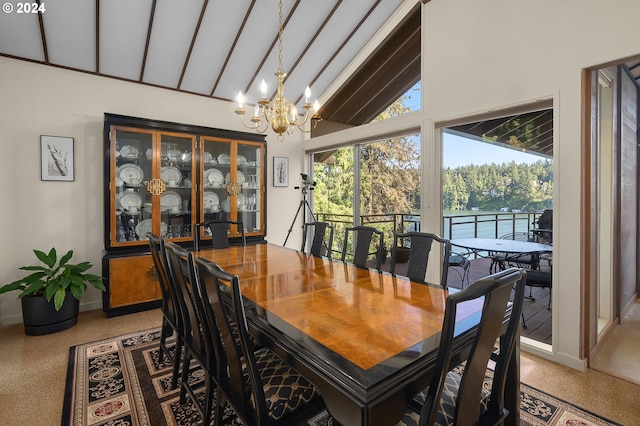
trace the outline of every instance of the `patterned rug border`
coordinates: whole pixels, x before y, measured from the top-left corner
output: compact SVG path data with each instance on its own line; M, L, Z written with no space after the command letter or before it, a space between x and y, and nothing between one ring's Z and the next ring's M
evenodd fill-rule
M163 383L167 383L170 370L166 365L154 365L153 354L153 344L159 340L160 327L147 329L88 342L70 347L61 422L62 425L87 424L90 403L82 407L76 407L79 379L83 384L94 377L91 373L86 352L89 348L96 347L105 352L96 352L96 355L117 354L117 361L107 361L100 359L101 364L93 374L100 376L119 373L120 387L126 389L121 397L112 398L105 405L109 409L125 411L132 425L144 425L153 424L148 414L151 408L144 397L144 383L140 383L138 375L139 366L134 359L133 351L140 351L138 363L146 366L151 380L147 387L155 387L155 394L159 394ZM520 412L521 423L526 426L554 426L567 425L590 426L622 426L622 425L530 385L521 383L522 402ZM165 422L174 425L180 425L176 416L180 416L186 420L195 420L189 408L184 409L177 403L177 391L170 391L157 399L158 407L164 414ZM335 424L327 414L325 417L317 416L309 421L310 426ZM107 423L98 423L99 419L92 417L90 423L95 426ZM78 360L86 361L81 372L77 367ZM196 369L189 380L200 380ZM110 390L98 388L96 393L108 394ZM108 415L103 419L111 421L117 420ZM170 394L176 394L169 399L161 399ZM88 389L83 389L83 395L89 393ZM228 421L235 423L231 414ZM107 345L116 342L112 347Z

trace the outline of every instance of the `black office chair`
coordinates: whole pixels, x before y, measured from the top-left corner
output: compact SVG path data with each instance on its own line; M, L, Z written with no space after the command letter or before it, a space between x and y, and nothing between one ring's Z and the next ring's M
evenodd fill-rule
M319 222L308 222L303 225L303 238L301 251L312 255L318 257L326 256L330 258L332 254L333 235L334 229L332 225L326 222ZM313 234L309 248L307 250L307 244L308 234Z
M522 310L524 291L524 269L510 268L479 280L459 292L447 296L443 327L433 376L429 388L419 394L413 401L421 404L420 417L420 425L499 425L508 415L519 417L519 413L509 413L504 406L504 395L507 372L517 343L519 321ZM458 365L450 365L458 304L469 301L476 301L483 304L482 316L464 367L453 369ZM484 385L486 371L491 358L495 363L493 378L488 385ZM502 333L504 318L511 310L505 333ZM494 351L495 341L499 337L499 352ZM510 301L513 288L515 290L513 301Z
M396 233L394 236L394 243L392 249L392 256L391 260L390 273L394 276L397 260L399 247L409 247L409 256L406 276L413 281L424 283L431 249L434 241L442 246L441 281L442 287L447 288L449 262L451 251L451 244L449 240L442 238L435 234L420 232L409 232L407 233Z
M201 243L201 228L203 228L211 237L212 248L217 249L224 248L228 248L230 244L228 235L230 230L230 225L235 225L238 231L241 235L241 242L243 246L246 246L246 238L243 224L241 221L225 220L212 220L203 222L194 225L194 251L196 252L200 249Z
M357 267L363 268L367 268L367 262L372 255L374 256L376 269L380 272L384 253L384 233L373 227L365 226L346 227L345 231L341 259L344 262L348 260ZM372 242L374 245L372 251Z
M218 380L220 373L218 367L216 342L215 337L208 328L208 322L203 316L204 308L197 292L197 288L193 253L188 252L176 244L166 242L165 246L170 274L176 284L178 299L184 317L185 325L183 334L185 347L182 369L180 395L180 404L185 404L187 394L201 416L205 425L209 425L212 416ZM204 399L197 398L201 385L199 380L189 379L189 375L193 373L191 366L192 361L195 361L203 373L205 386Z
M223 350L219 355L221 373L218 398L217 416L223 412L224 402L228 401L245 424L253 426L284 424L307 424L299 418L308 419L312 414L320 412L325 406L316 388L295 370L283 361L273 352L265 348L255 350L249 334L243 298L241 292L238 277L227 273L210 260L199 257L197 261L199 290L202 300L209 300L206 309L210 309L210 319L216 323L209 326L216 327L222 340ZM231 310L223 300L231 295ZM219 416L213 424L221 424Z
M163 315L159 348L159 362L162 364L165 354L169 359L173 368L171 387L172 389L176 387L177 383L184 342L183 341L183 332L184 326L176 298L176 294L172 283L168 275L168 268L166 256L166 251L164 247L164 240L152 233L147 233L154 266L160 285L162 300L162 315ZM175 333L176 337L175 346L173 352L169 348L166 343L166 339Z

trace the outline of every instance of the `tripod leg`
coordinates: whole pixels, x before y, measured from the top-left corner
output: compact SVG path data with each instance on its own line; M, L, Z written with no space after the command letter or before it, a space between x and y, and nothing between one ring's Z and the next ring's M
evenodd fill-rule
M286 238L285 238L283 246L286 246L286 244L291 233L293 228L301 209L302 209L303 205L306 201L307 200L301 200L292 222L287 234Z

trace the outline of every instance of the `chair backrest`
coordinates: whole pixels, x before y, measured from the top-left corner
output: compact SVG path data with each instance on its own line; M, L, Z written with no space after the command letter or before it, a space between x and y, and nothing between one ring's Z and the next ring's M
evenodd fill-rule
M351 263L360 268L367 268L367 262L371 254L375 256L376 264L376 269L380 270L384 251L384 233L373 227L365 226L346 227L345 231L341 259L343 262L347 260L347 256L349 255ZM374 242L373 250L371 246Z
M217 249L229 247L229 238L228 234L231 225L235 225L241 236L242 245L246 246L246 240L243 223L240 221L227 220L212 220L194 224L194 251L198 251L200 249L201 235L201 229L203 229L211 235L211 240L212 248Z
M451 253L451 244L449 240L442 238L436 234L421 232L408 232L394 234L394 243L392 249L392 257L390 270L391 274L395 274L395 270L397 258L398 247L408 247L410 252L409 257L406 276L413 281L424 283L432 245L434 241L442 246L441 280L440 284L445 288L447 287L449 260Z
M312 255L318 257L324 256L331 257L331 250L333 242L333 235L334 229L332 225L326 222L319 222L308 222L303 225L303 238L301 251L307 252L307 242L308 234L313 234L308 252Z
M486 370L493 353L496 340L500 336L500 351L495 357L495 371L489 398L488 408L482 416L497 421L509 414L504 408L504 390L509 363L515 347L524 295L525 271L517 268L511 268L481 279L464 289L447 297L442 332L433 376L421 414L421 421L426 419L426 425L434 425L446 377L452 367L450 361L454 337L457 307L462 302L484 299L481 317L470 350L456 397L456 406L454 417L454 424L486 424L480 421L480 403ZM502 333L506 313L510 314L507 324L506 331ZM513 288L515 290L513 301L510 301ZM510 413L516 417L520 413Z
M195 286L196 279L193 255L174 243L166 242L165 247L168 264L168 273L175 284L175 288L180 311L182 312L184 324L183 338L185 343L203 363L213 364L215 355L210 333L206 333L206 319L202 314L203 310Z
M530 233L526 232L514 232L516 233L512 233L506 234L501 236L500 239L506 239L520 241L532 241L534 240L534 236Z
M173 326L178 326L180 318L178 314L175 298L175 295L172 288L170 287L169 278L167 274L167 264L165 256L164 240L155 234L148 233L149 244L153 262L160 285L163 304L163 314Z
M247 425L268 424L268 414L263 386L248 329L242 296L238 277L224 271L215 263L205 258L199 257L196 261L202 291L208 291L207 295L213 316L218 328L223 349L218 359L221 365L220 386L226 397ZM231 307L224 301L224 297L229 297L229 290L232 299Z

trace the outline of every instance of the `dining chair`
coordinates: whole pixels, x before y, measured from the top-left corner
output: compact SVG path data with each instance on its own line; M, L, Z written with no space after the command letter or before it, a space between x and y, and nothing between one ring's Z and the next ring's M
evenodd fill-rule
M194 238L193 242L194 246L194 252L196 252L200 249L201 237L201 228L204 228L206 233L207 231L211 237L211 247L215 249L228 248L230 244L228 233L229 233L231 225L235 225L238 231L241 235L241 242L242 246L246 246L246 238L243 223L240 221L227 220L212 220L194 224Z
M332 225L326 222L316 222L308 222L303 225L303 238L301 251L312 255L318 257L326 256L331 258L332 252L333 237L334 229ZM308 235L313 235L309 247L307 248Z
M183 359L179 402L182 405L186 403L187 394L203 420L202 424L209 425L212 415L219 374L215 335L211 332L206 319L203 315L204 309L203 304L196 289L196 275L193 254L173 243L167 242L165 248L167 255L169 273L176 285L180 309L184 316L183 320L185 325L183 334L185 350ZM194 380L193 374L192 361L196 362L202 372L205 387L203 400L197 397L201 387L200 380Z
M442 238L436 234L423 232L394 233L394 243L392 247L392 255L391 260L390 273L394 276L398 255L398 248L405 247L409 249L409 256L406 276L413 281L417 282L424 283L431 250L434 241L442 247L441 279L440 283L443 288L447 288L449 261L451 250L451 244L449 240Z
M166 251L164 247L165 241L154 233L148 233L147 236L149 240L150 249L155 270L159 281L162 298L162 320L159 357L159 362L162 363L165 355L169 358L173 369L171 384L171 389L176 388L178 378L183 348L183 329L182 316L178 309L175 291L167 273L168 270L166 256ZM166 343L167 338L172 336L175 333L176 337L174 351L170 350Z
M351 263L360 268L367 268L367 260L373 255L375 259L375 268L380 272L384 253L384 233L373 227L365 226L345 227L345 231L341 256L341 261L345 262L348 256Z
M244 423L248 425L305 424L298 419L307 418L325 409L321 396L312 384L270 350L265 347L255 350L248 330L245 307L238 277L224 271L215 263L199 256L196 260L202 299L210 302L205 306L210 310L221 337L223 350L220 354L221 373L219 391L218 406L215 411L217 416L221 414L224 401L229 403ZM225 289L231 290L231 308L222 300L230 295ZM214 424L219 424L219 417Z
M420 425L499 425L508 415L519 416L519 413L510 413L504 406L506 377L519 335L519 321L522 310L525 282L525 271L520 268L510 268L479 280L459 292L447 295L443 326L434 371L429 387L414 399L420 406ZM482 311L477 330L467 357L463 359L464 367L458 367L458 362L451 366L451 359L458 306L463 302L482 303ZM492 377L485 377L490 360L495 362ZM495 342L499 337L499 351L495 351ZM504 330L504 319L510 315Z

